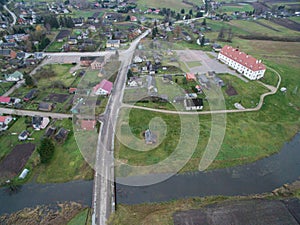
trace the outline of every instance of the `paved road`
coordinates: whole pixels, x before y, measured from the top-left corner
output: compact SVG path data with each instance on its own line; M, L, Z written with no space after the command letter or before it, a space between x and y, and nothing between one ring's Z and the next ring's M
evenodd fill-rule
M110 97L104 114L102 118L102 125L99 133L95 166L96 170L94 180L93 207L93 212L92 219L93 225L105 225L112 211L114 211L115 204L114 187L114 164L113 155L114 145L113 147L114 139L114 131L116 126L117 118L123 97L128 69L132 59L134 51L137 45L141 39L150 33L149 30L143 34L131 43L129 49L120 53L121 66Z
M14 109L4 108L0 107L0 114L8 114L12 115L27 116L36 116L49 117L59 119L72 118L72 114L66 114L58 113L48 112L34 111L24 110Z
M247 112L251 112L260 110L264 102L264 98L267 96L275 94L278 90L281 83L281 77L279 73L275 70L269 67L267 68L269 69L276 73L279 79L277 84L276 87L270 85L264 84L265 83L259 81L260 83L270 90L270 92L265 93L260 96L260 100L257 106L253 108L238 109L226 110L205 111L192 111L194 112L188 111L175 111L159 109L149 108L140 106L136 106L128 104L122 104L122 107L129 108L133 108L146 110L151 111L164 113L171 114L176 114L189 115L200 114L198 115L205 114L213 114L230 113Z
M17 18L15 14L7 8L7 5L4 5L3 8L12 16L13 20L13 22L11 24L12 26L16 24Z

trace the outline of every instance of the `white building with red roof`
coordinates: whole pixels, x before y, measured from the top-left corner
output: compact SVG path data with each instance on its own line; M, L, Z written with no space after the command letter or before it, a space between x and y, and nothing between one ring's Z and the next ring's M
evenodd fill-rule
M111 92L113 85L113 83L105 79L102 80L102 81L93 88L93 93L96 95L109 95Z
M221 50L218 55L218 59L229 66L245 76L246 77L251 80L255 80L259 79L263 77L266 70L266 66L260 62L262 60L258 60L250 55L248 55L245 53L238 50L240 49L234 48L231 46L225 45Z

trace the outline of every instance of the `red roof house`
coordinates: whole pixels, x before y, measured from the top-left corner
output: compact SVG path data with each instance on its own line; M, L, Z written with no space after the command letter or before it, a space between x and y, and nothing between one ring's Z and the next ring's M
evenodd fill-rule
M113 83L105 79L102 80L102 81L93 88L93 92L97 95L109 95L111 92L113 85Z
M218 59L234 69L248 78L252 80L258 79L262 77L263 77L264 73L266 69L265 65L261 63L261 60L258 60L252 56L245 53L241 51L237 48L233 48L232 46L225 45L221 50L218 55Z
M87 131L93 130L95 129L96 121L94 120L81 120L81 128L84 130L89 130Z
M2 96L0 96L0 103L5 104L6 104L10 103L11 99L10 97Z
M196 81L196 78L194 74L192 73L186 73L186 75L185 76L187 81Z

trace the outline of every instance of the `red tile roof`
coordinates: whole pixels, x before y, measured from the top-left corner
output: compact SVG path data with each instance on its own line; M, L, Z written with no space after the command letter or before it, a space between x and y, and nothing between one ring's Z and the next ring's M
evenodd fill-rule
M81 120L81 128L85 130L93 130L95 128L96 122L95 120Z
M113 83L105 79L103 79L99 84L94 87L94 92L95 92L100 88L108 92L109 95L112 89Z
M0 102L3 103L9 103L11 98L10 97L0 96Z
M233 60L244 66L249 69L253 71L264 70L266 69L265 65L261 63L262 62L258 60L250 55L247 55L246 53L239 51L239 49L234 48L231 46L226 45L221 49L220 53Z
M8 116L0 116L0 123L4 123L6 119Z
M187 73L186 75L186 79L189 80L196 80L196 78L194 74L192 73Z

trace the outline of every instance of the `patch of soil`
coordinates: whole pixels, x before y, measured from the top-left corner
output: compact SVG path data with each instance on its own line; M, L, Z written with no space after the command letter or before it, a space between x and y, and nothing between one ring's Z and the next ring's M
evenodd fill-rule
M66 224L77 214L87 207L78 203L72 202L66 202L61 204L59 203L52 205L48 205L38 206L34 208L26 208L22 210L15 213L10 214L6 214L0 217L0 225L21 225L25 224L36 225L55 225Z
M273 18L271 21L275 23L285 27L296 31L300 31L300 24L294 21L288 19L282 18Z
M66 101L68 99L69 95L65 94L58 94L53 93L49 94L45 99L42 100L47 101L48 101L56 103L62 103Z
M229 85L225 92L226 92L228 96L233 96L238 94L234 87L231 85Z
M173 218L175 225L188 224L208 224L206 225L215 224L246 224L244 225L256 224L258 220L260 224L266 224L279 225L283 224L296 225L298 224L297 220L299 215L298 211L300 207L300 199L276 200L253 199L253 200L232 201L223 203L209 205L201 209L184 211L174 213Z
M0 179L10 179L16 176L21 172L27 161L33 152L35 148L35 145L31 143L25 143L27 144L22 144L15 146L15 147L0 163Z

